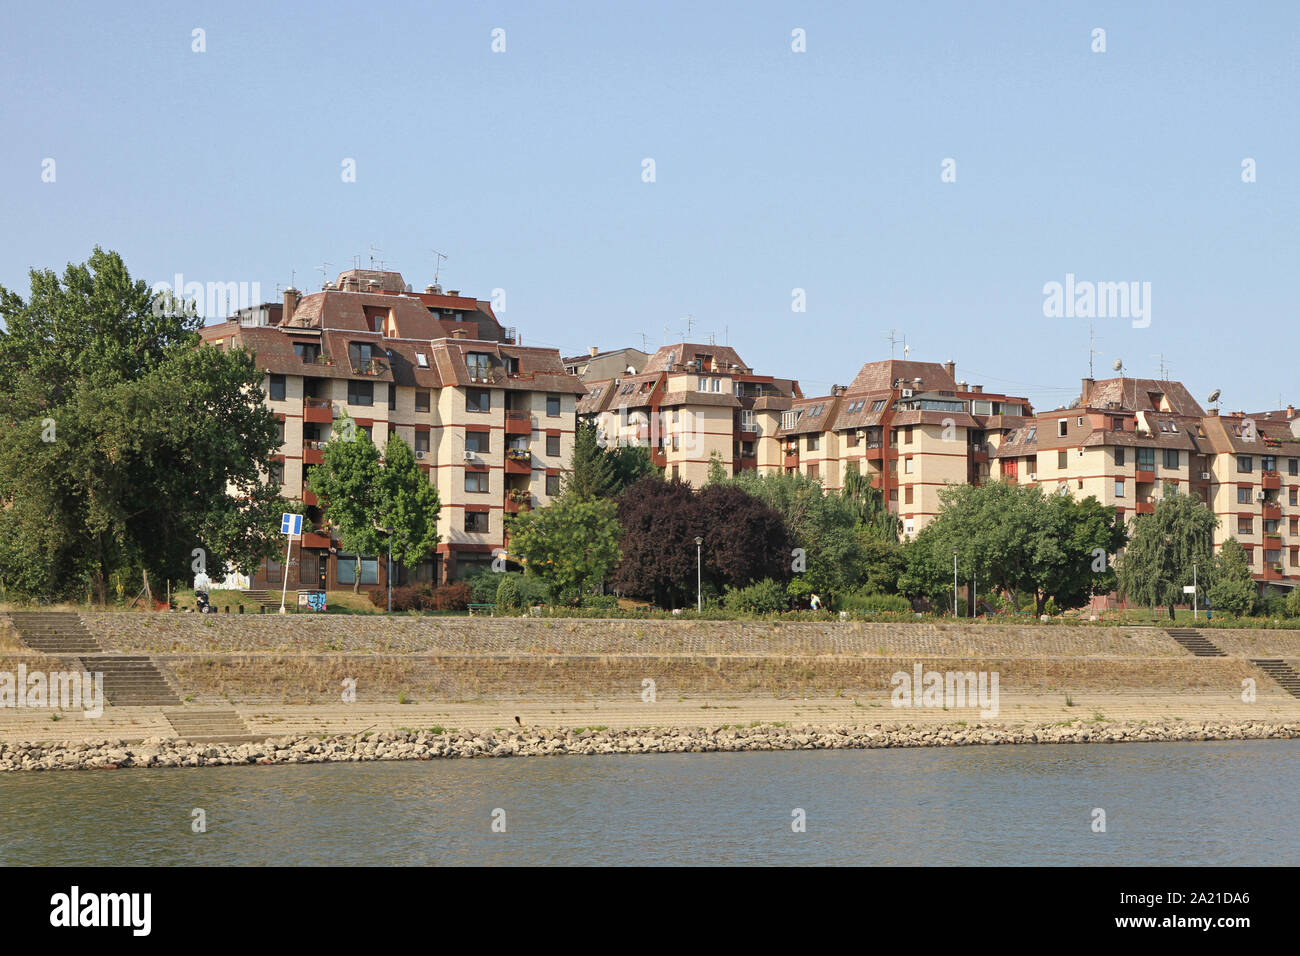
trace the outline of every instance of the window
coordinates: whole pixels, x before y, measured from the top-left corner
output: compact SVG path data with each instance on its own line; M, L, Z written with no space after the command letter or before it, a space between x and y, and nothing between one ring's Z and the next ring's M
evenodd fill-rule
M490 396L490 392L485 390L473 389L466 389L466 408L467 412L489 412L491 408Z
M1292 488L1289 492L1289 504L1293 506L1298 505L1298 494L1296 489Z
M350 554L339 554L337 564L337 575L339 584L356 584L357 556ZM378 584L378 559L362 557L360 562L361 568L361 584Z
M807 476L810 478L819 478L819 463L810 463L807 467Z
M871 409L872 413L883 410L886 404L886 399L880 399L873 402Z
M490 357L487 353L469 352L465 358L466 368L471 378L477 379L481 378L485 379L490 377Z
M560 436L548 434L546 437L546 455L549 457L560 457Z
M428 368L428 358L426 354L422 352L416 354L417 364L419 368Z
M756 413L752 410L742 410L740 414L741 418L741 428L745 431L753 431L757 430Z
M1288 458L1288 475L1295 476L1300 474L1300 459L1294 458Z
M1266 534L1278 532L1279 521L1276 519L1266 519L1263 523L1263 530Z
M487 454L490 450L490 433L486 432L468 431L467 429L465 436L465 450L471 452L482 454Z
M560 416L561 402L559 394L548 394L546 397L546 415L549 417L555 417Z
M427 390L416 390L415 395L415 411L420 412L428 412L430 409L430 392Z
M1076 423L1078 427L1083 427L1084 421L1083 417L1079 416L1081 417L1077 417L1077 421Z
M284 480L284 462L274 461L270 463L268 472L271 482L275 484L283 484Z
M1237 469L1238 473L1251 473L1253 469L1253 460L1251 456L1247 455L1237 455Z
M489 516L487 512L465 511L464 531L468 533L486 533L489 529Z
M913 427L909 425L904 429L904 444L911 444L913 440Z
M278 438L277 440L279 445L284 445L286 439L285 430L285 423L283 419L277 421L277 432Z
M677 480L679 477L679 467L676 463L672 467L672 471L671 476L673 480Z
M913 458L909 457L904 460L904 473L909 474L913 474Z
M1162 464L1165 469L1178 469L1180 466L1180 454L1178 449L1163 449Z
M856 431L851 431L846 434L846 444L848 448L853 448L857 447L859 443Z
M819 437L816 435L808 435L806 439L806 447L809 452L817 451L819 447Z
M316 343L295 342L293 346L295 354L299 359L305 362L312 363L316 362L320 354L320 345Z
M913 486L909 484L905 488L905 493L904 504L914 504L914 491Z
M1058 432L1058 437L1064 437L1067 435L1068 427L1068 419L1060 419L1057 424Z
M269 583L279 583L281 580L282 567L280 562L275 559L267 559L266 564L266 576Z
M353 369L359 369L367 365L376 356L376 348L373 343L365 342L353 342L348 345L349 359Z
M1121 498L1125 497L1125 483L1123 479L1117 479L1114 483L1114 496L1117 498Z
M1116 466L1124 466L1126 463L1126 451L1124 447L1116 447L1114 451L1114 462Z
M680 435L675 433L671 437L671 449L674 451L680 451Z
M285 375L279 374L271 374L270 379L269 396L271 400L278 401L283 401L286 397L286 379Z
M1112 429L1116 431L1124 431L1124 418L1112 418Z
M1261 457L1261 471L1271 472L1276 470L1276 464L1277 460L1275 456L1266 455Z
M1237 503L1242 504L1249 504L1251 501L1251 488L1248 486L1238 486L1237 491Z
M488 481L489 477L488 472L466 471L465 473L464 490L468 493L488 493L489 487Z
M348 404L363 406L373 406L373 382L348 381Z
M417 431L414 435L414 450L418 456L426 455L429 450L429 433Z
M1248 516L1244 516L1238 515L1238 534L1249 534L1253 533L1253 519Z
M1149 448L1145 447L1136 449L1136 465L1139 470L1148 471L1154 471L1155 465L1155 459L1154 448Z
M1066 450L1058 450L1058 469L1063 470L1068 469L1068 454Z
M554 496L560 493L560 476L556 475L547 475L545 479L545 493L549 496ZM674 477L676 477L676 472L677 466L674 466Z

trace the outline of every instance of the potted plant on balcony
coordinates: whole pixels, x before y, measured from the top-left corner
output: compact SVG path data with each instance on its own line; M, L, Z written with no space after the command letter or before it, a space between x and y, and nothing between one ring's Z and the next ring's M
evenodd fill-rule
M512 448L507 450L506 455L509 460L519 462L531 462L531 451L527 449L517 448Z
M523 489L511 489L508 493L508 497L511 502L517 504L519 512L526 512L531 510L531 493Z

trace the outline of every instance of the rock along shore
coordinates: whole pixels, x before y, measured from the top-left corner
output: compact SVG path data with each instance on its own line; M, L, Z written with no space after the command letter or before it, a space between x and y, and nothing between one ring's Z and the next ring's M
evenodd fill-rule
M922 727L887 722L870 726L784 727L770 725L742 728L551 731L531 729L481 734L425 731L363 735L295 736L244 743L197 742L157 737L131 744L118 740L78 743L0 743L0 771L104 769L297 764L391 760L528 756L862 749L1018 744L1161 742L1300 738L1300 723L1238 722L1072 722L1008 727L993 723L950 724Z

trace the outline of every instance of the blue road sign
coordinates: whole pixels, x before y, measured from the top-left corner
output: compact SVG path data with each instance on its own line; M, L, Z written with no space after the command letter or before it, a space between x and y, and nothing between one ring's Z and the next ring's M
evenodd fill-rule
M285 513L282 516L282 523L281 532L287 535L300 535L301 531L303 516L299 514Z

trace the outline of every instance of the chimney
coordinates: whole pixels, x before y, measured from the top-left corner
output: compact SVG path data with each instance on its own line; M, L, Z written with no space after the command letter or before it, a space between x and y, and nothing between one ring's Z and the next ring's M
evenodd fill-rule
M460 293L459 290L448 290L447 295L451 297L459 297Z
M598 347L592 345L589 349L589 357L596 357L599 353Z
M451 338L461 339L465 337L465 330L458 328L451 330Z
M1286 411L1287 412L1286 417L1288 421L1294 419L1296 416L1296 410L1294 406L1289 404Z
M975 394L983 394L983 386L978 384L970 386L970 391Z
M955 379L955 363L951 358L943 363L943 367L948 376Z
M1087 404L1091 390L1095 383L1094 379L1090 377L1085 377L1081 379L1081 388L1080 407Z
M298 290L291 285L283 290L283 314L281 320L281 325L290 325L293 317L296 306L300 298L300 294Z

